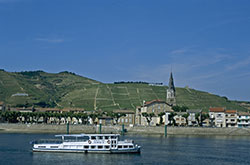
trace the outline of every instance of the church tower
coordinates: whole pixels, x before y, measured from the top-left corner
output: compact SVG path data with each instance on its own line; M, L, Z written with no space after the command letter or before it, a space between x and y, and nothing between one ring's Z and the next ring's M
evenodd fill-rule
M176 93L174 83L173 76L172 72L171 72L169 80L169 83L167 91L166 102L171 105L176 105L176 96L175 91Z

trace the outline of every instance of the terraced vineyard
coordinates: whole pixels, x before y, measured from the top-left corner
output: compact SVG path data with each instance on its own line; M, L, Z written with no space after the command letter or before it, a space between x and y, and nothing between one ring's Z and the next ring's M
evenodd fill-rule
M26 72L16 72L18 73L7 72L2 70L0 73L0 100L12 106L32 106L30 105L49 107L56 107L61 108L72 107L83 108L87 110L97 110L101 109L107 111L118 109L131 109L135 110L136 107L142 105L143 100L148 101L156 99L165 100L166 98L166 86L153 86L146 84L129 83L117 84L106 84L68 72L61 72L56 74L48 73L42 71ZM190 108L201 108L207 111L210 106L221 106L230 109L235 109L243 111L247 109L234 102L228 100L224 97L217 96L209 93L185 88L177 88L177 105L184 105ZM28 96L18 96L18 94L28 94Z

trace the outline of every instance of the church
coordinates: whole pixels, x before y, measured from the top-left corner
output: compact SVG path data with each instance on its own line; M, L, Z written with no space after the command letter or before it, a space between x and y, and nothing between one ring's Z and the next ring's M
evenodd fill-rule
M166 101L157 100L147 101L143 101L143 105L136 108L136 118L135 120L137 125L148 125L152 126L161 125L164 123L169 123L168 119L168 115L173 112L172 107L172 106L176 105L176 92L174 84L173 76L172 71L170 75L168 90L167 88L166 95ZM150 121L146 119L148 118L142 115L145 113L150 114L154 114L154 116L152 116ZM165 113L164 117L162 116L163 117L158 116L163 113Z
M174 84L173 75L171 71L170 75L168 88L166 92L166 101L169 105L173 106L176 105L176 92Z

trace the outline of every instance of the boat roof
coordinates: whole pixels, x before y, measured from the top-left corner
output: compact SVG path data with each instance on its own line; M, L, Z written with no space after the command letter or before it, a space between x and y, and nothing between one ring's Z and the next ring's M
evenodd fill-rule
M120 134L62 134L60 135L55 135L55 137L76 137L91 136L120 136Z

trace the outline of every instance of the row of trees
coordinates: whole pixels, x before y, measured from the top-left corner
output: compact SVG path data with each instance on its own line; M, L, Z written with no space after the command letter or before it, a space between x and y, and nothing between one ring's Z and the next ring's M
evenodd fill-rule
M25 123L36 123L41 122L41 118L43 123L48 123L48 120L51 118L56 118L59 125L60 123L61 125L62 118L68 119L69 120L73 120L71 119L76 118L77 120L81 119L83 125L87 123L88 115L84 113L74 113L70 112L58 113L40 112L26 112L8 111L3 111L5 112L0 112L0 117L3 122L14 123L22 122Z
M41 112L27 112L9 111L0 111L0 121L5 122L12 123L16 123L20 122L25 123L37 123L42 122L47 124L50 118L58 119L53 121L51 121L57 124L61 124L61 122L63 118L68 121L72 121L73 117L74 118L78 121L81 120L82 122L80 123L84 124L88 124L89 123L89 119L92 119L93 123L96 124L95 122L97 118L102 116L105 115L114 118L116 125L118 122L119 118L121 118L121 117L126 115L124 114L109 112L108 113L102 112L104 113L96 112L92 113L88 115L89 114L84 113L80 113L66 112L61 113Z

